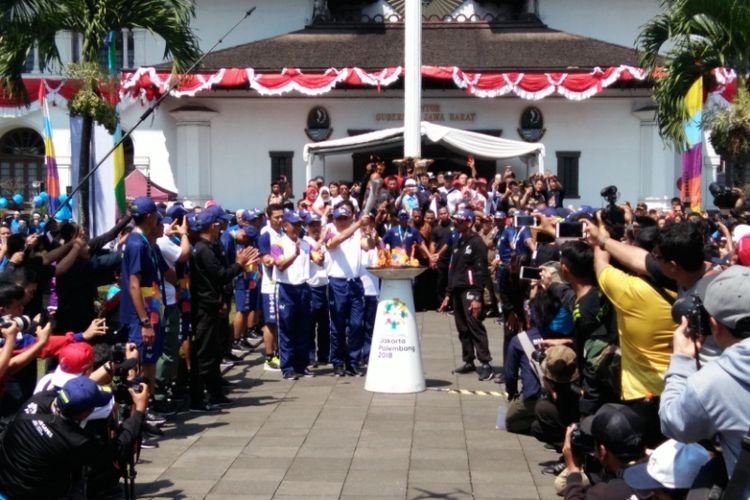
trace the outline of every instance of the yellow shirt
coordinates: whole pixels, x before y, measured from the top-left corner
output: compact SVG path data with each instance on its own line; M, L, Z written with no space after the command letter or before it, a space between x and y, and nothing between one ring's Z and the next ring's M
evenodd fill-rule
M632 276L609 265L598 276L599 286L616 309L621 355L622 375L621 379L622 399L626 401L643 398L649 395L660 395L664 387L664 375L669 365L671 354L670 344L676 327L671 317L671 306L649 283L638 277Z

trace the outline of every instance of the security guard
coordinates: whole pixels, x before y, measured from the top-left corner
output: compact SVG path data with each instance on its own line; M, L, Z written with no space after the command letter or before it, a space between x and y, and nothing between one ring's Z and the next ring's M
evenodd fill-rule
M491 380L494 376L494 370L490 364L491 358L486 330L482 322L483 292L488 275L487 247L480 235L473 230L475 216L472 210L464 208L457 211L453 218L458 237L453 243L446 295L440 307L439 312L445 311L451 301L455 312L455 321L462 347L463 364L452 371L457 374L469 373L476 370L480 380ZM482 365L478 369L474 364L475 356Z

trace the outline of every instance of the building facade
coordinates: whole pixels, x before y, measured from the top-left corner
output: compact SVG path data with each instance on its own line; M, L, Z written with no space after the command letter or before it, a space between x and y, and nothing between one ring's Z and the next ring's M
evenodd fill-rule
M216 86L166 99L154 116L133 133L128 159L157 185L198 203L213 197L227 207L263 206L271 181L282 172L291 178L295 195L301 195L306 181L303 146L319 136L308 134L311 111L326 113L330 124L328 139L403 125L403 84L398 80L380 87L339 84L316 95L295 91L270 96L248 85ZM522 141L522 117L544 120L541 139L546 148L545 167L560 176L569 194L565 203L600 206L599 190L607 184L619 186L622 199L664 206L677 192L680 158L659 139L647 81L617 81L590 97L575 101L557 93L534 101L513 91L503 96L480 98L449 80L423 79L423 120ZM467 72L585 74L603 68L636 65L633 45L640 25L660 12L656 0L436 0L424 3L423 66L457 67ZM304 74L321 74L329 68L364 68L371 72L403 65L403 26L401 22L404 0L321 1L319 0L259 0L256 12L225 40L218 51L208 55L198 73L210 76L229 69L279 75L285 68L299 69ZM34 162L3 148L4 138L21 129L41 133L41 112L34 108L0 108L0 182L3 175L33 177ZM247 6L236 0L198 0L195 30L205 51L242 16ZM160 41L143 32L123 32L120 54L124 67L156 67L155 72L168 71L159 58L164 53ZM65 99L51 94L50 102L56 103L51 113L62 186L70 185L70 137ZM328 156L321 172L329 180L357 180L368 155L362 154ZM466 162L461 156L442 148L423 145L423 156L436 159L433 170L459 170ZM123 128L131 126L150 102L143 91L123 101ZM520 177L533 168L523 157L508 162L481 162L481 174L489 175L510 163ZM61 46L71 48L63 57L75 60L76 43L73 34L60 34ZM705 186L716 174L709 155L704 170ZM378 153L385 158L399 158L398 146ZM31 63L29 77L39 77ZM14 166L28 160L29 167Z

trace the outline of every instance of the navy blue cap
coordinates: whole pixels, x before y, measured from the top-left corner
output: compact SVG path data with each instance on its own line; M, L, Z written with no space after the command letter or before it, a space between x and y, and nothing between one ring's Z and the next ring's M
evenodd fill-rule
M332 215L334 219L350 217L352 213L347 206L342 206L337 208L333 211Z
M240 217L242 221L247 222L253 222L258 217L257 213L253 210L243 210L241 217Z
M220 220L226 221L228 222L232 220L233 216L225 211L220 205L216 204L206 208L203 212L208 212L212 214L217 218L216 223Z
M206 209L197 214L195 221L198 231L203 231L215 223L217 223L219 220L214 212Z
M558 214L557 210L554 208L549 207L542 210L541 211L542 214L547 217L556 217Z
M187 214L188 212L186 208L180 203L175 203L166 211L166 215L174 219L178 218Z
M112 397L112 393L106 390L91 379L85 376L78 376L67 381L60 390L56 398L57 407L69 414L77 414L98 407L104 406L108 404Z
M402 209L398 213L398 218L401 220L409 220L410 217L408 212L407 211Z
M130 209L131 215L135 217L156 213L158 210L156 205L154 201L149 197L141 196L135 198L131 204Z
M305 223L308 225L317 222L322 222L322 218L319 214L315 213L308 213L307 218L306 216Z
M497 219L503 219L507 218L507 214L505 212L501 211L497 211L496 213L495 211L494 218Z
M475 215L472 210L468 208L463 208L465 209L458 210L453 216L454 219L460 220L464 220L475 221Z
M304 221L306 221L310 213L308 210L304 209L299 209L298 212L299 217Z
M282 219L283 222L286 223L296 224L302 222L302 220L297 213L291 210L289 210L284 212Z

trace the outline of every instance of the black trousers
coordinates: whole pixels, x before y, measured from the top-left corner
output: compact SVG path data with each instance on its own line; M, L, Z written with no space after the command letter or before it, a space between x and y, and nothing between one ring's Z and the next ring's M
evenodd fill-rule
M220 322L219 305L196 305L192 306L193 336L191 351L192 366L190 376L190 385L191 399L193 404L203 401L203 391L205 387L211 397L222 397L221 385L220 364L222 358L224 347Z
M471 314L469 308L472 301L476 300L482 302L482 292L471 290L454 290L452 294L455 322L462 348L462 358L465 363L473 363L474 359L478 359L480 363L489 363L492 359L489 349L487 332L482 322L483 314L478 318L474 318Z

